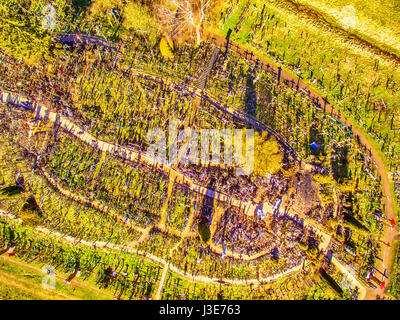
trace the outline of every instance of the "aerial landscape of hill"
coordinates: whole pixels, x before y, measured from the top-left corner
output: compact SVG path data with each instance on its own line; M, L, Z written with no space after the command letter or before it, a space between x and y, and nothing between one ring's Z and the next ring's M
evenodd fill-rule
M400 4L394 0L170 0L1 0L0 11L0 300L396 300L400 300L400 262L397 225L400 195Z

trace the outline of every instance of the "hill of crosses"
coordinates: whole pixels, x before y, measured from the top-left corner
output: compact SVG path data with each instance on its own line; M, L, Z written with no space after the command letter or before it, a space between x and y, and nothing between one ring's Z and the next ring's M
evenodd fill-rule
M135 300L347 300L400 299L397 218L400 193L400 43L398 16L400 9L395 0L380 0L379 5L361 0L303 0L142 0L1 0L0 13L0 300L102 299Z

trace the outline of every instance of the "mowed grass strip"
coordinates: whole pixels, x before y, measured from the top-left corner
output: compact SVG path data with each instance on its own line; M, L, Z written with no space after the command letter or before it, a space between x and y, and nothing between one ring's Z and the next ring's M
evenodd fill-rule
M55 278L55 289L45 289L42 285L43 278L47 275L41 271L41 270L12 258L12 259L5 256L0 256L0 300L88 300L100 300L111 299L110 295L104 294L97 290L95 290L83 283L76 284L75 280L69 285L65 284L62 277Z

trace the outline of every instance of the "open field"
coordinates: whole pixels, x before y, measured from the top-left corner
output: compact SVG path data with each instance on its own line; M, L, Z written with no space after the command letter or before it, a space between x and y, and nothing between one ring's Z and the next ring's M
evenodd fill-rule
M64 280L68 278L64 275L56 275L54 290L50 286L51 282L48 282L48 290L42 286L43 279L47 274L43 272L40 268L24 263L18 259L9 257L2 255L0 258L0 292L2 300L32 300L77 300L82 299L87 300L110 299L111 295L106 294L79 281L74 280L70 285L65 284Z

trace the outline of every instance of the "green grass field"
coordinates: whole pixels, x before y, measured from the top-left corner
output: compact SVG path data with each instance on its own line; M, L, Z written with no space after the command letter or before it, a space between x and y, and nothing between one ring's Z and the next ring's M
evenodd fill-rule
M73 281L69 286L62 281L66 276L57 277L55 283L55 289L45 289L42 285L43 278L47 275L38 268L28 265L15 258L10 258L7 254L3 254L0 258L0 300L98 300L111 299L111 296L79 281Z

